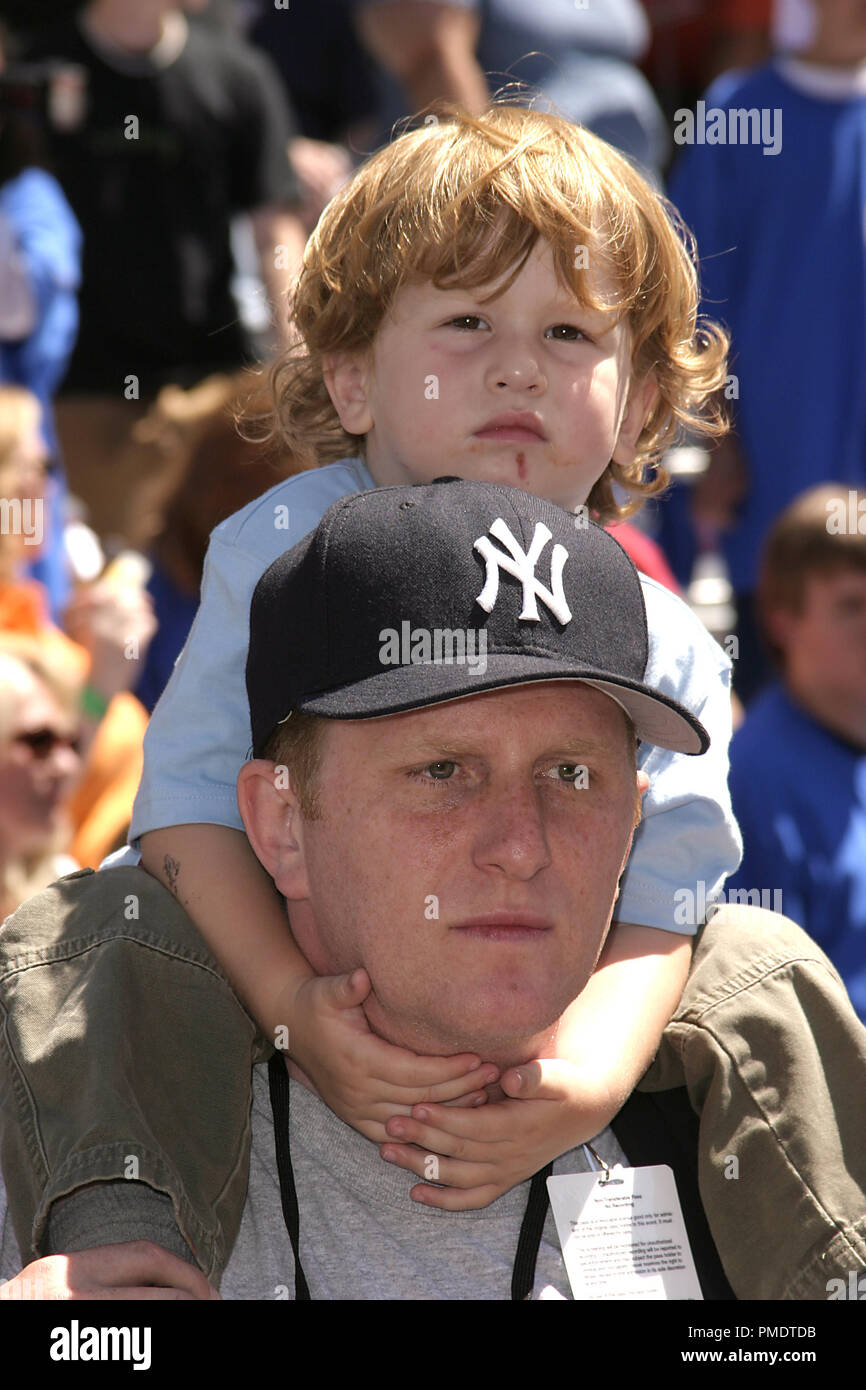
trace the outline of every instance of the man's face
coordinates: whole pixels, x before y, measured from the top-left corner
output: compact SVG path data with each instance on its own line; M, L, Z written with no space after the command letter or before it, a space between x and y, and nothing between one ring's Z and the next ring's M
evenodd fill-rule
M569 508L583 502L614 456L620 462L630 462L652 392L634 406L623 425L629 395L631 339L625 320L613 327L613 314L586 310L556 276L550 245L539 241L514 283L497 298L482 303L497 286L468 290L440 290L429 281L401 288L374 341L371 361L363 369L363 408L342 423L353 432L366 432L366 459L378 485L429 482L446 472L468 479L513 485ZM491 425L498 417L516 413L528 416L525 424ZM612 285L602 277L596 286L607 302L616 303Z
M490 1061L513 1062L535 1054L531 1040L546 1039L565 1008L586 984L603 943L634 826L637 778L622 710L603 693L575 683L551 682L497 691L383 719L327 723L318 789L322 818L301 823L307 886L288 895L295 939L317 972L330 974L365 966L374 989L366 1005L370 1026L387 1039L426 1053L476 1050Z

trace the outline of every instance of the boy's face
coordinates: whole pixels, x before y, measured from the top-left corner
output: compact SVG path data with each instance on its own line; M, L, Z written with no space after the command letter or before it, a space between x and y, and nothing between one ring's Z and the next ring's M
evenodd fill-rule
M651 378L631 388L631 337L625 320L612 327L613 314L584 309L557 278L550 245L539 241L515 282L497 298L482 304L495 286L472 290L438 290L429 281L401 288L374 341L372 355L335 356L326 372L326 382L345 429L367 436L367 463L377 485L424 483L444 474L517 486L569 508L583 502L611 460L629 463L656 389ZM612 306L616 302L611 282L599 276L594 286Z
M866 700L866 572L850 567L824 574L815 572L805 579L802 607L796 614L781 609L770 616L770 624L774 639L782 650L786 681L792 689L805 695L863 704Z

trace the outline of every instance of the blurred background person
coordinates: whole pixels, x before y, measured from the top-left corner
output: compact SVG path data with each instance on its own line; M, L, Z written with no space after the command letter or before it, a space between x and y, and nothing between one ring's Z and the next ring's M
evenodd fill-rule
M684 509L667 504L661 509L666 545L678 578L688 571L699 545L721 543L736 596L738 657L734 672L737 691L747 702L770 673L755 621L754 597L759 555L773 520L796 495L831 475L852 488L866 483L866 162L866 4L861 0L813 0L814 36L805 48L749 72L723 76L706 92L706 109L763 111L778 130L779 148L768 152L761 141L688 144L674 170L669 194L698 239L704 311L725 323L733 335L729 400L735 432L717 446L691 497L691 527Z
M169 481L147 472L135 447L135 427L166 383L190 386L217 371L233 370L257 357L260 347L240 319L233 294L232 224L238 214L248 215L272 309L275 344L286 340L288 324L285 296L299 264L305 238L298 212L302 194L286 153L293 126L281 85L267 59L237 37L226 37L186 17L178 0L91 0L73 17L28 35L27 59L47 62L79 81L79 103L70 102L63 128L49 130L54 168L84 232L80 333L57 405L57 423L71 490L85 502L91 526L111 547L144 545L160 528Z
M7 62L8 35L0 25L0 382L28 388L41 404L40 426L48 473L44 479L45 535L39 556L29 571L45 585L52 611L57 617L69 595L69 576L62 536L67 490L55 429L52 400L69 362L78 327L77 291L80 279L81 230L60 186L49 170L46 133L53 90L44 71Z
M33 564L45 539L45 516L44 495L48 457L41 425L42 412L39 400L32 392L20 386L0 385L0 629L33 632L50 622L47 589L32 574Z
M225 519L298 470L294 460L284 451L255 442L255 418L267 409L267 391L262 375L246 372L231 376L213 377L188 391L168 386L160 394L146 421L148 446L174 458L169 470L178 481L166 508L165 524L147 553L151 568L147 586L159 626L146 654L135 692L147 710L151 712L166 684L192 624L198 605L205 555L211 531Z
M393 122L441 100L456 102L477 113L486 105L490 95L510 80L529 85L562 116L583 124L627 154L658 180L671 146L665 118L649 83L637 65L648 46L651 33L647 16L637 0L597 0L578 6L553 0L413 0L354 0L358 35L379 66L379 115L383 126L379 142L387 139Z
M38 549L45 453L39 428L40 404L33 394L19 387L0 387L0 642L25 644L49 670L57 670L66 690L76 690L76 735L85 759L82 777L67 808L73 836L70 850L80 864L94 867L124 836L140 774L146 711L130 692L140 675L156 625L152 605L131 562L118 558L95 581L78 585L64 614L62 629L52 619L43 585L25 573L27 556Z
M289 156L303 193L301 215L308 235L324 207L363 156L374 147L381 127L375 116L378 100L375 64L355 33L352 0L318 0L315 6L296 6L294 10L277 9L271 0L246 0L235 8L236 19L250 43L269 56L280 75L296 119L297 132L289 142ZM196 0L206 19L220 8L213 1Z
M643 0L652 28L652 41L642 65L670 122L680 107L694 105L713 80L725 71L757 66L770 56L774 16L774 0Z
M744 859L726 887L781 889L781 911L805 927L838 968L860 1017L866 1023L866 493L833 483L806 492L787 507L771 529L762 561L758 591L758 614L779 678L754 701L732 743L730 784L734 811L744 835Z
M73 838L68 808L69 794L79 773L76 671L61 666L35 638L12 638L0 632L0 921L26 898L79 865L67 851Z

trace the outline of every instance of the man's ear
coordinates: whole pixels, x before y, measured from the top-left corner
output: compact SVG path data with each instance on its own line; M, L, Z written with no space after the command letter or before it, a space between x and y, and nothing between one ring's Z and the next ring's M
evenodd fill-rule
M639 437L644 427L647 418L660 395L654 373L649 372L641 379L631 383L625 412L622 419L618 436L612 455L613 461L625 467L633 461Z
M370 353L358 351L336 351L323 359L323 377L330 397L344 430L348 433L356 435L366 435L374 424L368 401L368 386L370 375Z
M639 769L636 774L636 783L634 827L636 830L642 819L642 799L650 785L650 780L647 774Z
M303 843L303 824L298 802L289 780L286 766L258 758L243 765L237 779L237 800L247 835L254 852L274 882L279 892L289 901L298 901L310 897Z

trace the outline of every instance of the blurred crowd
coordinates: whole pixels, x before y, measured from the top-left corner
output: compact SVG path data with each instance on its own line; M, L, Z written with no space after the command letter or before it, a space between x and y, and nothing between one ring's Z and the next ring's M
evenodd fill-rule
M737 703L731 787L747 850L736 885L781 890L784 911L810 929L841 970L861 1016L866 1018L866 89L865 0L447 0L324 0L290 7L275 0L4 0L0 15L0 917L64 871L92 865L124 842L140 768L143 731L194 619L210 530L299 465L237 424L267 410L262 366L291 341L288 292L320 211L357 165L407 123L449 101L479 112L496 93L544 104L617 145L665 189L697 241L705 313L730 329L733 349L724 396L732 431L709 455L682 438L668 459L672 488L617 534L640 567L690 598L733 659ZM709 136L707 112L781 112L777 149L758 122L749 149ZM683 139L685 113L705 134Z

